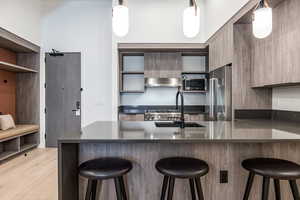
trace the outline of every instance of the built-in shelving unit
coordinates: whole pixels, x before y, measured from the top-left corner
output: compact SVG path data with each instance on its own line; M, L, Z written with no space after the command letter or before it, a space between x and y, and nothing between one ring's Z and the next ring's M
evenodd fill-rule
M39 73L37 72L39 71L35 70L25 67L16 65L5 62L0 61L0 70L4 70L12 72L23 73Z
M35 125L39 127L40 118L39 120L40 97L39 92L40 88L39 81L40 59L40 47L6 30L0 27L0 108L0 112L4 114L12 114L16 124L29 125ZM31 132L26 132L22 135L12 136L9 133L7 137L1 137L0 144L0 162L15 155L38 146L39 142L39 130L38 130ZM7 91L3 93L2 91Z
M4 160L17 154L28 150L34 148L38 146L38 140L37 135L38 137L38 131L31 133L15 137L9 138L5 140L0 141L0 161Z
M152 44L122 43L118 45L119 61L119 99L120 105L126 105L134 101L141 105L145 105L143 103L147 98L151 98L152 94L155 96L164 91L171 93L177 90L176 88L168 88L164 87L152 88L147 88L145 85L145 78L181 78L183 74L188 78L192 79L197 78L209 78L208 67L208 47L204 44ZM185 91L187 98L193 99L198 99L205 98L207 91L197 91ZM169 98L167 94L166 96L162 96L162 98ZM160 99L163 101L166 99Z

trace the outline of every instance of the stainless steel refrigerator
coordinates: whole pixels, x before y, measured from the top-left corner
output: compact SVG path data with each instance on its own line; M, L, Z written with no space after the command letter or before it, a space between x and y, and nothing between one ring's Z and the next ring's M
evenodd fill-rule
M209 118L210 120L223 121L228 121L232 120L232 69L231 65L227 65L210 72L209 91Z

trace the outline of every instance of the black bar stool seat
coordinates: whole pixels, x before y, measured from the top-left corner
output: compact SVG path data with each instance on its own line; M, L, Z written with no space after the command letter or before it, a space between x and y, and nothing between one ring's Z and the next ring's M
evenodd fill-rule
M209 167L207 163L201 160L193 158L181 157L173 157L171 158L167 158L159 160L156 164L156 169L161 173L165 175L174 177L178 178L182 178L186 179L187 178L191 178L200 177L208 173L209 169Z
M268 158L252 158L254 159L249 159L245 160L242 162L242 166L249 171L262 176L269 177L275 179L285 180L298 179L300 178L300 165L297 164L293 162L285 160Z
M132 163L127 160L119 158L100 158L98 159L90 160L83 163L79 166L79 174L84 177L88 179L88 185L85 200L96 200L97 181L100 180L110 179L114 179L117 196L117 200L127 200L127 196L124 183L123 176L129 172L132 168Z
M166 158L162 159L157 162L155 167L160 173L164 175L163 186L162 184L161 200L165 200L165 197L168 189L168 195L167 199L170 200L173 198L174 186L175 182L175 178L185 179L189 179L192 200L196 200L195 185L196 187L197 193L199 200L204 200L204 197L201 185L200 177L204 176L209 172L209 168L208 164L204 161L198 159L185 157L172 157L170 158Z
M98 158L100 159L90 160L85 162L81 164L79 168L80 174L80 175L89 179L99 179L103 180L106 179L110 179L116 177L122 176L127 173L132 169L132 165L130 161L124 159L118 158Z
M281 200L280 180L288 180L290 185L293 196L295 200L300 200L300 198L296 180L300 178L300 165L290 161L280 159L268 158L253 158L242 161L242 165L245 169L249 171L249 175L244 195L243 200L248 200L252 186L255 175L263 176L262 196L262 200L268 200L270 179L274 179L274 184L275 194L276 200Z

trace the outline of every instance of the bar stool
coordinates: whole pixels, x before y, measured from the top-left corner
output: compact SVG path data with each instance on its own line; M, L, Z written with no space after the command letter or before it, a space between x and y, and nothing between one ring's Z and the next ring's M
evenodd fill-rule
M249 171L249 175L244 195L243 200L248 200L251 189L255 175L263 176L262 196L262 200L268 200L269 190L270 179L272 178L274 181L274 185L276 200L281 200L280 180L288 180L290 185L294 200L300 200L300 198L296 182L296 179L300 179L300 165L286 160L277 159L269 158L255 158L251 159L243 160L242 165L245 169Z
M79 174L84 177L88 179L88 185L85 200L96 200L97 181L99 180L114 179L115 187L117 196L117 200L127 200L127 196L124 184L123 177L126 174L132 169L132 163L127 160L119 158L100 158L98 159L90 160L83 163L79 166Z
M189 179L190 188L191 192L192 200L196 200L195 185L196 184L197 193L199 200L204 200L204 197L201 185L200 177L201 177L207 174L209 170L209 167L207 163L201 160L193 158L181 157L172 157L170 158L166 158L159 160L156 164L156 168L160 173L164 175L163 183L162 187L161 196L161 200L165 200L165 196L168 188L168 195L167 199L172 200L174 190L175 178L184 179Z

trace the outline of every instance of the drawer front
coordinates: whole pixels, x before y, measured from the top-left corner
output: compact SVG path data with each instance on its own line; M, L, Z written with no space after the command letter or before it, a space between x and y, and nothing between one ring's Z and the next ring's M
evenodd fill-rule
M119 120L124 121L144 121L144 114L119 114Z

